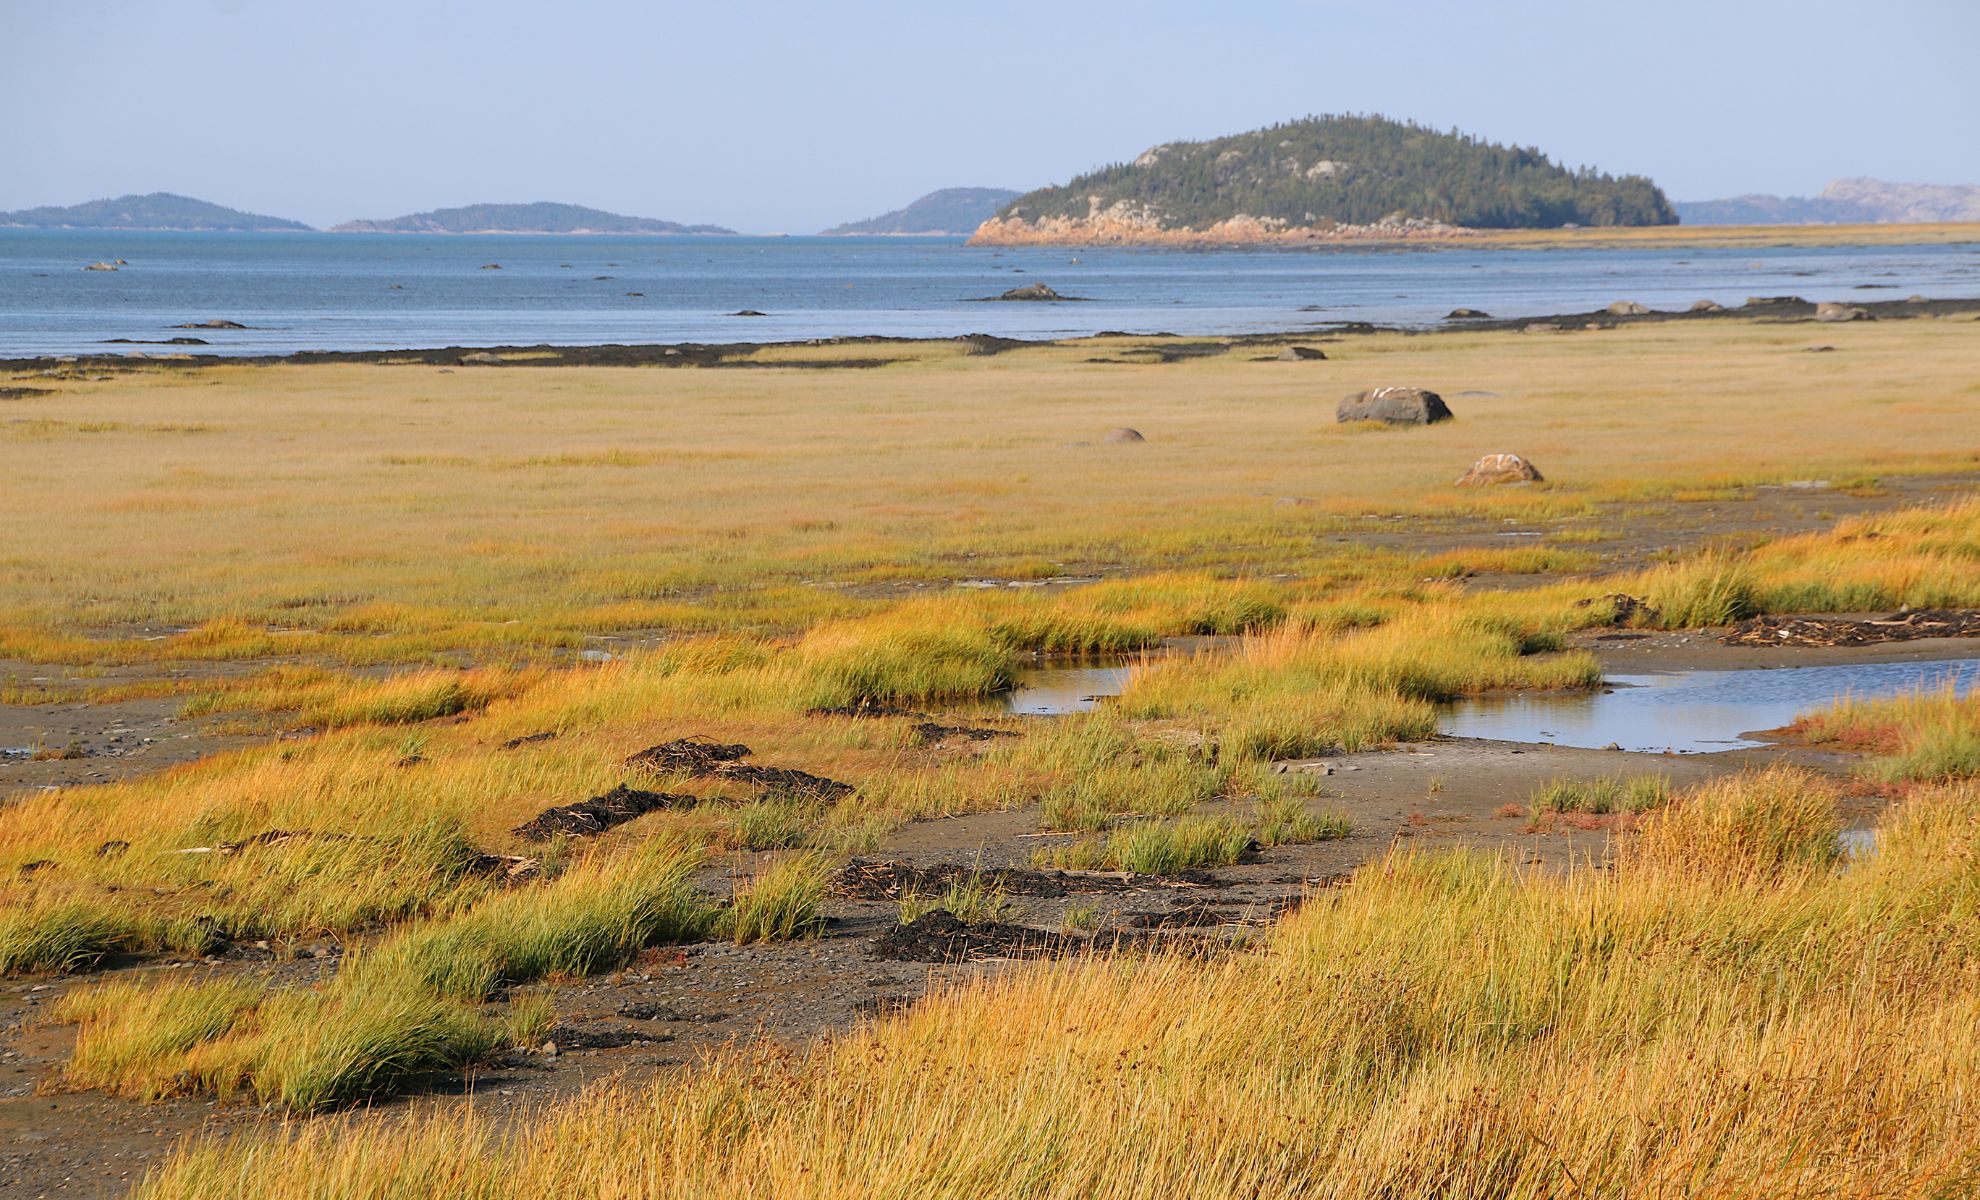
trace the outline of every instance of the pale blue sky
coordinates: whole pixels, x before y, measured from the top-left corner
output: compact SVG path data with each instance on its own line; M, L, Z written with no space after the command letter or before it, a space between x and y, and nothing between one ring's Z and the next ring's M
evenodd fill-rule
M480 201L562 200L655 217L800 233L891 208L947 185L1038 186L1175 138L1211 136L1315 112L1372 111L1539 147L1561 162L1649 174L1680 200L1756 191L1808 194L1837 176L1980 184L1980 0L1670 0L1628 5L1432 0L1276 0L1256 3L882 2L398 0L175 0L0 0L0 209L165 189L318 224Z

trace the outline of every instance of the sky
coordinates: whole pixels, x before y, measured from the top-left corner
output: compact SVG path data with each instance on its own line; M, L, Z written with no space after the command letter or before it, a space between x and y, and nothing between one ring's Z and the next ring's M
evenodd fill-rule
M1559 162L1648 175L1681 201L1756 192L1809 195L1837 177L1980 184L1980 0L1661 0L1647 6L1480 0L1323 0L947 3L613 0L342 0L334 5L293 0L0 0L0 210L163 190L320 225L470 203L554 200L751 232L804 233L895 208L938 186L1044 186L1170 140L1216 136L1318 112L1373 112L1541 149Z

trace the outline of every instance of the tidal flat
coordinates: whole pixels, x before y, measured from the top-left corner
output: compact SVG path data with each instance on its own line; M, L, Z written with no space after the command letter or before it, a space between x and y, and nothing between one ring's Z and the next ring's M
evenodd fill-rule
M16 364L0 427L0 1180L31 1190L144 1195L1463 1195L1957 1193L1977 1182L1980 701L1948 687L1838 696L1725 753L1671 755L1446 736L1451 704L1478 696L1599 694L1605 679L1660 670L1971 658L1967 622L1980 604L1980 397L1974 313L1928 308L1909 320L1716 319L1534 330L733 346L617 365L505 350L494 365L420 355L337 362ZM1392 384L1437 391L1454 419L1410 428L1335 421L1344 394ZM1122 671L1103 699L1033 716L1006 699L1032 672L1084 662ZM1497 451L1535 463L1541 482L1460 488L1455 479Z

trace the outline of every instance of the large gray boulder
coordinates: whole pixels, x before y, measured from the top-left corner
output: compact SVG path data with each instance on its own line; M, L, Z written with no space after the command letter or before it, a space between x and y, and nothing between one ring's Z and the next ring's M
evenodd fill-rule
M1451 419L1453 415L1439 394L1420 388L1401 386L1386 386L1354 393L1344 398L1337 408L1337 421L1343 423L1363 421L1375 421L1393 424L1428 424Z

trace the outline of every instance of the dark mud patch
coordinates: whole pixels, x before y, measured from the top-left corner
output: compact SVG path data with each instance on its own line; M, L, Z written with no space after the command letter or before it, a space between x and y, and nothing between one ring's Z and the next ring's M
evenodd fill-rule
M978 742L1020 736L1017 731L981 726L947 725L932 721L919 721L910 728L913 733L922 743L935 743L954 738Z
M1216 887L1225 883L1208 872L1190 871L1174 877L1140 877L1123 872L1066 872L1009 867L986 869L957 862L946 862L924 867L897 860L852 860L833 875L833 891L843 898L866 901L897 901L909 895L924 896L939 894L955 883L974 884L1008 896L1058 898L1079 894L1125 893L1155 887Z
M779 793L799 798L831 802L850 796L857 790L853 785L792 768L768 767L735 762L721 764L709 774L717 778L740 782L758 790Z
M1063 956L1087 945L1085 939L1034 928L998 922L965 923L946 910L936 909L876 937L871 947L875 957L894 961L928 963L952 963L1006 958Z
M1827 647L1856 646L1931 638L1980 637L1980 610L1924 610L1894 614L1880 619L1853 619L1845 617L1758 617L1736 624L1719 638L1728 645Z
M708 774L721 765L737 761L750 755L750 747L740 744L725 744L697 735L656 745L636 753L625 760L625 765L663 772L683 772L694 775Z
M545 1042L560 1050L618 1049L633 1045L666 1043L675 1040L674 1035L620 1027L604 1027L557 1024L545 1036Z
M512 831L519 839L532 842L546 841L557 835L592 836L651 812L660 810L692 807L702 802L699 797L635 789L621 783L605 794L572 804L547 809Z

